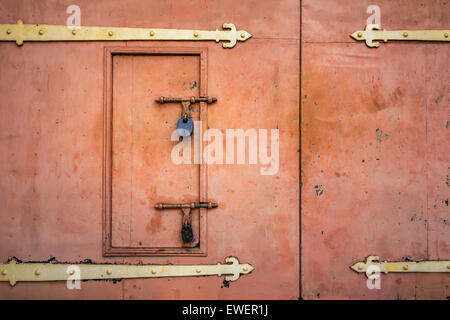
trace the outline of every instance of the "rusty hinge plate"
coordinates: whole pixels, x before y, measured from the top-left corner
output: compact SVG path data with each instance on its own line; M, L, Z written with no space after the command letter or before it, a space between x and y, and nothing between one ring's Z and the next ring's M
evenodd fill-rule
M99 280L135 278L183 277L216 275L225 277L225 281L234 281L238 280L241 274L247 274L254 270L253 266L249 264L240 264L236 257L227 257L225 260L226 264L217 263L216 265L135 265L113 264L97 264L77 263L73 264L65 263L21 263L14 259L10 260L8 264L0 264L0 281L8 281L12 287L19 281L48 281L73 280Z
M353 39L360 41L361 40L365 40L367 47L379 47L379 42L373 42L376 40L384 41L385 43L390 40L429 41L443 41L447 42L450 41L449 34L450 34L450 30L397 30L393 31L385 30L378 30L380 25L376 24L368 24L364 31L360 30L355 32L350 35Z
M380 273L399 272L419 272L423 273L434 272L450 272L450 261L407 261L397 262L379 261L379 256L368 256L365 262L358 262L351 266L351 269L359 273L366 273L367 278L374 280L379 278Z
M250 38L252 35L244 30L236 30L235 24L229 23L224 23L222 27L229 30L217 30L212 31L202 30L169 29L149 28L102 27L94 26L79 26L79 27L60 25L32 24L23 24L22 20L18 20L16 24L0 24L0 41L15 41L17 45L22 45L24 41L116 41L139 40L171 40L216 41L217 43L221 41L228 41L222 44L224 48L233 48L237 41L244 41Z

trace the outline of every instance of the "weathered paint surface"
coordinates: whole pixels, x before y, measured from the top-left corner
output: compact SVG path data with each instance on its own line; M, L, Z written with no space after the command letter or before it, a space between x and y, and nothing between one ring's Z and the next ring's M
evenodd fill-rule
M369 290L366 286L366 276L350 271L349 266L371 254L379 255L382 260L433 260L450 258L450 210L448 206L449 197L450 151L449 67L448 62L450 47L443 43L380 43L379 49L368 49L364 43L353 41L348 35L363 28L369 15L365 10L373 1L304 0L302 4L302 134L301 138L302 156L301 166L302 170L302 297L307 299L446 299L449 295L450 276L446 274L392 274L381 276L381 290ZM449 27L450 5L444 1L408 1L379 1L375 2L381 9L381 27L388 29L444 29Z
M42 261L54 257L60 261L79 261L90 258L93 262L200 264L214 263L232 255L255 266L255 271L225 288L217 277L169 279L124 280L118 283L95 281L82 282L82 290L67 290L64 282L46 283L21 283L12 289L7 283L0 283L0 298L70 299L75 298L142 299L295 299L299 297L299 87L300 5L298 1L142 1L80 0L82 25L209 29L220 28L223 22L231 22L253 34L252 38L227 51L214 42L144 42L30 43L18 47L13 43L0 43L0 209L0 259L5 262L11 255L26 261ZM208 197L219 202L219 207L208 213L208 257L131 257L107 258L102 256L103 75L103 55L105 46L181 47L208 47L208 93L219 99L208 111L208 126L218 129L280 129L280 169L275 175L261 175L259 165L212 165L208 165ZM0 22L13 24L20 18L27 23L65 24L67 19L66 8L74 2L61 0L32 2L7 0L0 3ZM168 123L173 124L174 116L179 116L179 106L167 106L159 110L166 110ZM151 75L136 74L140 80L152 82ZM180 75L173 70L173 84L180 80ZM151 218L138 226L144 228L150 221L150 234L152 227ZM172 175L167 183L177 183L177 175ZM147 231L143 229L136 236L142 238ZM160 150L152 150L157 160ZM153 198L151 202L160 202L161 198Z
M113 133L112 150L112 245L120 247L183 247L180 235L182 210L167 210L161 211L154 208L156 202L168 202L173 203L199 201L199 165L192 164L178 165L171 160L171 151L178 141L170 141L174 126L181 115L181 103L174 103L161 105L155 102L155 98L162 96L183 97L199 96L199 70L200 62L198 56L140 55L113 55L113 103L112 128ZM199 210L193 210L192 214L195 242L198 243L199 236L198 231ZM197 112L192 115L197 120L199 104L192 106Z

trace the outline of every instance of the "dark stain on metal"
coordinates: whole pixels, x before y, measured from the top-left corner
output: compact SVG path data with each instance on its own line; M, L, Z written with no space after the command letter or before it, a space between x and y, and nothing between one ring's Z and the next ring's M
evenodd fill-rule
M381 129L377 128L376 129L376 134L377 140L380 144L381 143L383 139L388 137L388 134L384 133Z
M323 194L323 190L322 185L318 185L314 186L314 187L316 194L316 196L321 196Z

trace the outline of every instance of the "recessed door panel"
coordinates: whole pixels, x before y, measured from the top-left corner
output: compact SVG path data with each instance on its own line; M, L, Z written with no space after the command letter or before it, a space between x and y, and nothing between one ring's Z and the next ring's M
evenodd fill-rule
M110 155L105 164L108 168L107 190L110 190L109 225L110 231L107 236L112 252L107 250L106 254L114 255L114 251L120 255L133 254L174 254L192 253L192 248L200 250L200 209L193 209L191 213L194 242L184 243L181 236L182 210L157 210L154 205L159 202L182 203L200 201L200 164L194 164L194 137L182 139L190 139L191 149L190 155L192 164L180 163L172 159L173 150L181 141L176 132L176 124L181 115L181 103L160 104L154 101L161 96L176 97L200 97L201 71L201 54L173 54L161 53L145 54L137 53L114 53L109 57L111 72L111 89L106 93L111 95L110 105L107 109L109 125L107 143ZM200 119L200 103L191 105L193 121ZM175 156L180 156L187 150L182 150Z

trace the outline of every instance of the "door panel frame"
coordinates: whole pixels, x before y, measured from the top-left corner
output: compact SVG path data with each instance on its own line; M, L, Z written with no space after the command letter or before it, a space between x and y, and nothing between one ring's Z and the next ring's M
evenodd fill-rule
M102 193L103 209L103 256L107 257L118 256L207 256L207 208L199 208L199 243L197 247L164 248L162 247L112 247L112 141L113 136L112 134L113 72L113 56L116 55L190 55L199 56L200 60L199 72L200 82L199 87L201 96L208 96L207 83L207 47L119 47L115 46L113 47L105 47L104 52L104 86L103 90L104 110L103 137L103 189ZM207 190L207 164L201 160L199 174L199 201L208 201ZM201 122L201 133L206 132L207 128L207 103L201 102L199 108L199 118ZM202 147L199 152L205 148L203 139L199 137Z

